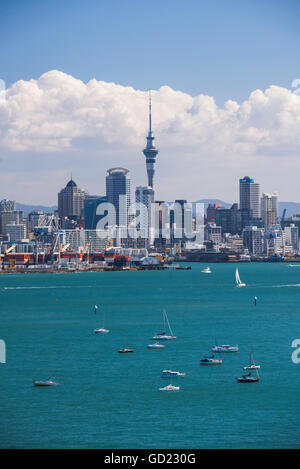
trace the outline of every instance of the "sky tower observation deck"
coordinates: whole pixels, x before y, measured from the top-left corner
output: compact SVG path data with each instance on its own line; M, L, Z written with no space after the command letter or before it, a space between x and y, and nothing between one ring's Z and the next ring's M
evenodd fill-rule
M149 130L147 138L147 143L146 147L143 151L144 156L145 154L146 160L146 165L148 180L148 186L152 187L153 189L153 180L155 169L154 170L156 158L158 153L158 151L153 144L153 142L154 138L152 134L151 109L151 94L149 94Z

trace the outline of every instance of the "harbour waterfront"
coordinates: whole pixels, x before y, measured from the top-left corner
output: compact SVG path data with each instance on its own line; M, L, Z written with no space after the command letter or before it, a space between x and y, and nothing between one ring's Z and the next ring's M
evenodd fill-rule
M300 336L300 269L290 267L284 263L239 263L240 277L248 285L240 290L235 287L235 264L211 264L212 275L200 273L206 265L193 263L191 270L102 272L53 275L4 274L0 276L0 338L6 342L6 364L0 363L0 400L0 447L8 448L300 448L299 430L300 402L298 395L300 383L300 366L292 362L292 341ZM200 358L209 353L215 338L218 344L239 345L239 353L223 354L223 365L216 367L200 367ZM153 335L162 329L162 308L166 309L176 340L167 342L165 349L146 349ZM259 383L239 384L235 378L243 373L242 367L248 364L252 345L254 349L256 363L261 365ZM186 372L186 376L172 381L181 388L178 393L162 393L159 388L169 383L160 376L165 367ZM51 388L33 388L33 379L45 379L51 374L61 385ZM101 307L104 311L109 335L94 334L94 328L101 325ZM127 333L129 346L135 353L120 355L116 351L126 345ZM94 315L94 304L99 304L99 314ZM257 307L252 301L257 295Z

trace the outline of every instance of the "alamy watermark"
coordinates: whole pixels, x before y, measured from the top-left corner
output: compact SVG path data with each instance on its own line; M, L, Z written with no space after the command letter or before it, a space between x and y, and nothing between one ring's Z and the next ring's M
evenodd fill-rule
M0 339L0 363L6 363L6 345L4 340Z
M96 209L96 214L98 218L96 229L97 236L102 239L109 238L129 238L133 239L144 238L154 240L159 239L170 240L187 241L198 244L202 244L204 237L204 204L196 202L190 203L184 201L171 204L164 202L149 202L148 204L137 202L129 205L127 195L119 195L119 202L117 208L113 203L107 202L100 202Z
M292 348L296 348L295 349L292 354L291 358L293 363L295 364L299 364L300 362L300 339L294 339L291 345Z

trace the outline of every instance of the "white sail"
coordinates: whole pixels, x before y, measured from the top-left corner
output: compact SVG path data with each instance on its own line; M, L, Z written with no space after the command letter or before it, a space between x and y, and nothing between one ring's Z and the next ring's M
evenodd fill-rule
M169 330L171 334L171 336L174 336L173 332L170 325L167 315L165 310L163 310L164 316L167 322Z
M236 283L238 284L242 283L240 278L238 268L236 268L236 273L235 275L236 279Z

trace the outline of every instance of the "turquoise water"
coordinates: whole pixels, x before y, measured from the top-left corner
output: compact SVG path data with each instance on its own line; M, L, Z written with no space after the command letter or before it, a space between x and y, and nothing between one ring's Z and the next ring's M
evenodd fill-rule
M10 448L279 448L300 447L299 421L300 415L300 365L293 364L291 342L300 336L300 268L292 268L284 264L253 264L239 264L240 278L248 284L246 288L237 289L234 285L235 264L211 264L212 275L201 274L202 264L193 264L190 271L157 271L57 274L0 274L0 338L6 341L8 363L0 365L0 446ZM223 366L201 367L198 360L209 351L215 336L218 343L239 344L239 353L223 355ZM152 350L147 348L153 334L161 330L162 308L166 308L176 340L168 342L165 349ZM252 384L238 384L235 379L247 363L252 344L255 352L255 361L261 365L261 382ZM170 382L160 377L162 369L171 367L186 372L186 377L174 380L181 388L179 393L165 393L157 390ZM93 315L94 304L103 305L110 334L93 334L93 328L102 324L100 313ZM51 369L60 387L34 388L31 380L48 378ZM127 329L129 346L134 348L134 353L121 355L116 351L126 345ZM257 308L252 305L255 294L258 298Z

